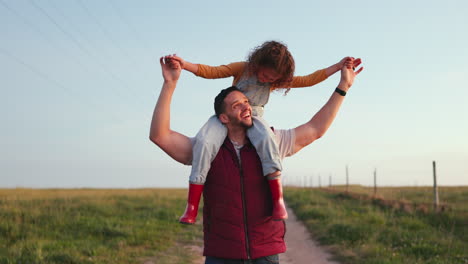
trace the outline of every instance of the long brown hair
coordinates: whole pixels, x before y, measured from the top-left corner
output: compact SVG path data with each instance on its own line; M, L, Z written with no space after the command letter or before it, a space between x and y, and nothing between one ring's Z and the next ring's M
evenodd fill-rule
M265 67L274 69L280 76L280 78L271 84L273 89L282 87L286 88L288 84L292 81L294 74L295 67L295 63L293 57L289 51L286 45L280 42L276 41L267 41L252 50L249 55L247 61L249 69L249 73L255 75L257 74L260 67Z

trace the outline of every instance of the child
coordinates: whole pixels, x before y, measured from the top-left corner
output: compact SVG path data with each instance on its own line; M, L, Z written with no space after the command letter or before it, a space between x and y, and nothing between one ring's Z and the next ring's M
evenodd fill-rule
M286 93L292 88L312 86L323 81L333 74L341 69L344 64L351 68L352 58L346 57L339 62L325 69L319 70L307 76L294 77L295 62L292 56L284 44L274 41L268 41L255 48L250 54L246 62L238 62L214 67L206 65L190 63L175 55L166 56L165 59L178 61L183 69L191 72L200 77L211 79L234 77L233 84L243 91L248 98L252 107L253 125L247 130L248 138L256 149L262 163L263 173L268 179L273 201L273 211L272 216L273 220L283 220L287 218L287 214L284 204L280 178L282 167L278 147L275 141L273 132L268 124L263 119L263 106L268 102L270 91L286 88ZM216 117L212 116L197 134L193 149L192 169L189 180L189 190L187 207L184 214L178 221L184 224L195 224L199 202L208 171L213 160L227 135L227 130Z

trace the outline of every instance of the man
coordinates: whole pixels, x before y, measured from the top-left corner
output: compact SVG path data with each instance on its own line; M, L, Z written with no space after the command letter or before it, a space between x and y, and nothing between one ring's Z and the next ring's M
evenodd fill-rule
M284 241L285 225L283 221L271 221L272 203L267 179L263 176L261 162L255 150L246 136L246 129L252 125L251 108L247 97L234 86L221 91L215 100L215 112L221 122L227 127L228 133L223 145L213 161L205 183L203 216L204 234L204 254L206 258L206 264L229 263L244 263L244 259L256 264L273 262L279 263L278 254L285 252L286 248ZM192 142L190 138L170 129L170 107L171 99L181 72L180 63L173 61L165 61L162 57L160 61L164 79L164 83L153 114L149 138L175 160L184 164L190 164L192 157ZM315 114L309 122L290 130L274 130L282 157L292 155L322 136L331 125L356 75L363 71L344 67L341 71L341 78L338 86L328 101L319 112ZM357 58L352 64L357 67L361 61ZM282 200L282 194L277 198Z

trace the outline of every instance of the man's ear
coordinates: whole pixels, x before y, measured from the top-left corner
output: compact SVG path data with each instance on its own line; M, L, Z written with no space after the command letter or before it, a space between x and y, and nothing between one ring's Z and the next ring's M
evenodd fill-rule
M229 119L227 115L222 113L222 114L219 115L219 120L220 120L222 124L227 124L229 121Z

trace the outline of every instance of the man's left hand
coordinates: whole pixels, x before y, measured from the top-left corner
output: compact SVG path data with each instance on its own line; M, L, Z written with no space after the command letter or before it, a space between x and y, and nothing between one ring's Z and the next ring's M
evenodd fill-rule
M362 62L360 58L357 59L353 59L351 68L346 67L346 65L343 66L341 70L341 78L339 86L341 90L347 91L352 85L354 81L354 78L363 70L363 66L357 70L355 70Z

